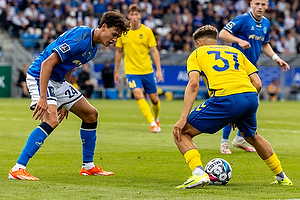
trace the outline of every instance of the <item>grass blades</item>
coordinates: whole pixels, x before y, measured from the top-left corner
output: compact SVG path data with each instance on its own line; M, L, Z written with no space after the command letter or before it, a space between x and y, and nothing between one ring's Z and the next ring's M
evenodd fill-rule
M96 176L90 177L79 175L82 160L79 130L81 122L75 115L70 114L68 120L64 120L50 136L42 147L29 162L27 169L32 175L38 177L41 181L29 181L9 180L7 176L9 171L16 161L23 148L30 133L41 122L35 121L30 117L32 113L29 109L30 99L0 99L0 199L126 199L173 200L182 199L186 200L193 199L246 199L300 199L300 160L299 156L300 148L300 102L287 101L283 102L271 102L261 101L258 113L258 132L269 141L279 158L286 173L293 182L294 186L288 187L270 185L274 175L256 153L249 153L231 147L232 155L223 155L219 153L221 137L221 131L213 135L203 134L193 138L201 155L203 164L214 158L223 158L231 164L233 171L233 177L226 186L210 186L184 190L174 188L187 180L191 173L183 157L179 152L173 140L172 133L173 126L179 118L182 110L183 102L179 100L167 101L162 100L160 119L162 129L161 133L149 133L150 126L140 112L135 100L90 100L91 104L99 110L99 117L98 136L94 160L95 164L99 165L105 170L115 172L114 176L104 177ZM238 131L233 131L230 136L231 143ZM202 102L196 101L195 106Z

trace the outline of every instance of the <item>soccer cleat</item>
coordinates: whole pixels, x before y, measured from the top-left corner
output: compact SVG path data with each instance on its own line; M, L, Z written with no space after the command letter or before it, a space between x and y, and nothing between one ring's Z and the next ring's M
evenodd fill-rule
M19 168L18 170L14 171L11 169L8 175L9 180L10 179L19 180L39 180L39 178L37 178L29 174L29 172L25 169Z
M251 147L249 143L245 140L241 141L243 142L239 142L235 139L237 138L235 138L232 143L233 147L238 148L240 148L248 152L256 152L255 148Z
M181 185L176 187L177 188L188 189L193 188L198 186L202 186L202 187L209 184L210 180L210 179L207 173L202 174L204 175L192 175L186 182Z
M229 144L226 142L225 142L221 144L220 149L220 153L223 154L231 154L232 153L229 147Z
M161 131L161 128L158 126L151 126L150 129L150 133L157 133Z
M86 175L84 176L92 175L107 176L114 175L114 173L113 172L109 172L105 171L99 166L94 166L96 167L91 168L93 169L87 170L82 167L81 172L80 170L80 175Z
M283 178L282 181L278 181L275 176L275 181L270 184L283 185L288 185L286 186L290 185L294 185L293 184L289 178Z

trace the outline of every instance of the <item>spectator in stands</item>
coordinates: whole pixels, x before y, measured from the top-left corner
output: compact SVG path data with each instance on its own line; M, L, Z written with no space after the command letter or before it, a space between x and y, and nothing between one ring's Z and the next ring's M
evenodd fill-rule
M29 21L24 15L24 11L23 10L19 10L17 14L12 17L12 22L11 20L13 27L12 34L19 37L21 33L23 33L27 28L30 22Z
M26 76L28 68L28 67L25 63L22 68L22 70L19 70L19 77L17 82L17 86L21 87L22 89L22 96L23 98L27 98L28 96L28 90L26 82Z
M41 13L39 16L38 23L37 21L36 27L41 29L41 30L45 29L47 25L46 16L45 14Z
M39 13L37 9L36 8L36 4L32 2L31 2L29 7L27 7L24 11L24 16L30 21L30 25L31 27L35 27L36 26L39 19Z
M76 13L75 11L71 11L69 15L66 19L65 23L67 30L68 30L76 26L77 24Z
M151 13L150 16L149 14L147 18L144 22L145 26L146 26L153 30L155 27L156 29L157 24L156 26L156 22L153 16L152 15Z
M88 64L84 64L82 67L82 71L80 72L79 73L77 82L80 89L80 90L86 98L90 98L93 91L93 84L91 82L90 77L89 68Z
M105 0L98 0L94 7L94 11L97 17L101 17L107 10Z
M86 12L82 10L82 4L79 4L77 8L76 15L76 17L75 17L78 23L79 22L83 22L83 24L86 16ZM71 10L75 12L75 9Z
M111 67L109 62L107 60L104 65L105 65L104 69L102 71L102 76L103 84L105 89L112 88L114 88L114 69Z
M273 101L277 101L280 97L281 90L279 82L279 79L278 78L274 78L273 80L268 86L267 91L268 89L268 93L270 96L270 100Z
M163 7L160 0L154 0L153 4L152 13L153 17L157 19L162 19L163 15L164 12Z
M163 38L165 39L162 39L162 49L166 50L168 52L172 52L174 48L174 42L172 40L172 35L173 34L169 33Z
M142 10L142 12L145 12L147 17L149 15L152 14L152 10L153 6L152 5L148 0L141 0L141 3L140 1L139 5Z
M286 38L285 43L287 51L287 53L292 54L296 54L297 52L297 40L295 35L296 33L295 34L295 29L293 28L291 29L286 31Z
M175 22L175 15L172 11L171 7L170 6L166 8L166 11L163 15L163 22L165 26L171 26L171 24Z

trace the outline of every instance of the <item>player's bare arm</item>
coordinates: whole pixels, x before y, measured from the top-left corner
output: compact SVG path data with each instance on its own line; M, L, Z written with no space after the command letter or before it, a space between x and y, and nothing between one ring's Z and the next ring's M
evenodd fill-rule
M54 66L55 65L59 63L60 63L60 59L58 55L56 53L52 53L41 65L40 80L40 97L39 101L38 101L34 111L33 112L32 116L33 118L36 114L35 120L42 120L42 118L43 116L46 111L50 114L48 110L47 97L47 88L50 77L50 75Z
M173 134L177 141L180 142L181 138L181 133L187 122L187 118L191 110L198 93L199 89L200 74L196 71L191 71L189 74L189 81L186 88L184 98L184 102L182 114L179 120L174 126L173 130Z
M117 48L117 50L115 54L115 61L114 76L114 81L116 85L119 85L119 75L118 71L120 66L121 60L123 56L123 49L121 48Z
M257 73L254 73L249 76L252 84L256 89L258 93L259 93L262 87L261 79L259 77Z
M280 58L273 50L269 43L264 43L262 46L262 51L269 57L276 61L276 62L282 69L282 71L286 71L291 69L290 68L289 64Z
M245 40L243 40L231 34L231 33L224 29L222 29L219 34L219 38L226 42L232 43L236 43L243 49L249 49L251 46L249 42Z
M158 82L159 82L163 81L163 77L162 75L161 68L160 57L159 52L156 46L150 48L151 50L152 55L154 62L156 66L156 75Z

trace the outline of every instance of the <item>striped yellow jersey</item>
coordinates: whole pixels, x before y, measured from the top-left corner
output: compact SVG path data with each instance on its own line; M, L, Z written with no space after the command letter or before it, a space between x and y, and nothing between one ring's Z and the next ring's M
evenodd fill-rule
M210 96L225 96L233 94L243 93L248 92L257 92L256 88L252 85L249 75L259 71L245 56L245 55L238 50L234 48L229 46L215 45L210 45L208 46L202 46L193 51L190 55L187 61L187 69L188 73L192 71L198 71L202 77L207 87Z
M140 28L135 30L129 30L125 36L123 35L117 40L116 47L123 49L124 53L124 57L125 73L128 74L148 74L153 72L152 62L150 56L150 48L156 46L156 41L153 33L151 29L142 24L141 24Z

